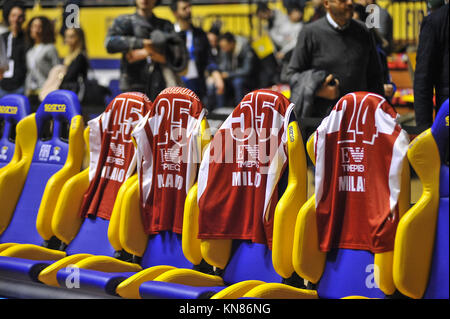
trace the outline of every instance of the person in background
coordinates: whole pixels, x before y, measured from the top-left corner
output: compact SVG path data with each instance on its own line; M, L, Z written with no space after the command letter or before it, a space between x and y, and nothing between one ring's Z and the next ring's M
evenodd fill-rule
M24 88L27 71L26 64L26 41L25 34L23 30L23 24L25 20L25 4L21 1L5 1L3 9L3 18L9 27L8 31L0 36L0 40L3 44L5 49L5 55L8 65L8 70L4 69L4 73L0 82L0 97L5 95L14 93L19 94L25 94L25 88Z
M55 42L55 34L53 24L47 17L42 16L38 16L32 18L28 24L26 33L28 42L30 47L26 54L27 74L25 84L26 94L30 101L31 111L35 112L40 103L39 98L39 92L46 80L50 71L55 65L59 64L59 60L57 50L54 44Z
M375 5L378 7L379 21L378 19L379 25L375 28L377 32L380 39L380 45L384 52L387 57L392 53L393 49L393 22L392 18L387 10L379 6L376 2L376 0L357 0L356 2L363 6L367 10L367 5ZM366 11L367 15L371 13Z
M391 100L396 90L395 82L394 84L390 75L387 59L386 51L382 48L388 44L381 35L378 28L369 28L369 32L371 32L375 40L376 47L382 69L383 78L384 84L383 83L385 96L390 100ZM368 15L364 6L359 3L354 3L354 10L353 19L361 21L363 23L365 22Z
M298 119L308 117L323 118L328 115L330 111L340 97L348 93L358 91L366 91L384 95L382 70L375 46L375 42L372 35L366 27L361 23L352 19L353 13L353 0L324 0L324 5L327 10L327 15L319 20L305 25L301 31L287 70L287 76L292 91L291 101L296 105L294 111ZM304 133L305 138L309 137L309 132Z
M80 28L66 28L64 34L64 39L65 45L69 48L69 52L62 62L67 67L66 73L59 88L62 89L70 90L78 94L80 101L83 101L84 96L86 80L89 67L89 63L87 55L84 31Z
M214 84L217 89L217 94L223 94L224 86L223 80L218 70L218 66L213 59L209 42L206 34L202 29L195 27L192 23L191 4L190 0L172 0L170 7L176 19L174 26L175 30L185 42L189 55L189 60L187 70L182 79L186 87L195 92L203 102L207 94L206 85L206 72L208 72L214 80ZM210 107L206 105L208 109Z
M9 69L8 60L7 60L5 47L3 41L0 41L0 80L3 79L3 73Z
M416 58L416 65L414 77L414 103L416 126L424 130L432 126L433 120L433 110L437 112L442 104L449 96L449 5L447 0L446 4L435 10L423 19L421 26L419 37L419 43ZM435 106L433 101L435 95Z
M217 105L217 95L224 95L225 84L220 73L220 72L214 72L208 74L206 80L207 93L206 102L205 102L208 108L211 112ZM207 33L208 41L210 45L210 56L213 62L217 65L219 64L219 55L220 51L219 42L221 23L216 21L211 27Z
M226 32L220 36L219 41L220 52L219 61L219 68L222 79L225 81L225 91L231 91L234 105L238 105L243 97L252 87L252 73L254 70L255 61L256 57L248 41L242 37L235 37L231 32ZM221 95L217 95L217 103L219 107L225 106L226 92Z
M324 6L324 0L311 0L312 5L314 9L314 13L313 14L308 21L308 23L314 22L315 21L325 16L327 12Z
M122 15L116 18L108 31L105 44L108 53L122 53L120 71L121 75L119 85L122 92L136 91L144 93L152 100L166 87L179 85L177 74L185 70L187 66L188 56L185 44L175 32L171 22L157 17L153 13L154 8L159 4L161 0L136 0L136 12L132 14Z
M219 51L219 47L218 43L220 35L220 25L216 24L213 24L207 33L207 37L210 45L211 55L215 63L219 62L218 61Z

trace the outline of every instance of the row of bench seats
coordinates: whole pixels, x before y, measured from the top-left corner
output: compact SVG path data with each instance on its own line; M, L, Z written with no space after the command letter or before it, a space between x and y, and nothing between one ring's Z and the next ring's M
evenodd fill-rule
M196 183L186 191L182 235L169 229L150 234L144 230L145 221L141 215L140 200L145 192L152 192L140 183L137 174L116 179L117 185L102 196L114 198L114 205L107 219L94 214L80 215L86 192L92 185L95 173L102 172L105 161L95 155L103 144L110 145L112 136L125 133L123 140L131 144L131 134L140 119L146 116L145 108L133 108L136 116L132 121L121 115L130 111L128 101L142 105L146 98L124 94L116 97L103 114L119 119L114 125L103 128L99 138L94 133L94 121L85 130L77 97L69 91L59 90L48 95L35 114L25 116L29 111L25 97L9 96L0 100L0 118L4 124L0 142L0 150L6 144L7 156L1 163L8 163L0 172L0 295L8 297L30 297L26 291L42 291L52 297L64 296L69 287L81 296L97 297L118 296L132 298L337 298L361 296L372 298L385 298L398 292L412 298L448 298L448 165L445 161L448 141L448 102L442 106L433 126L411 142L407 158L423 184L423 195L412 208L409 203L409 168L406 160L399 203L400 217L393 252L377 254L362 250L336 249L326 253L319 250L315 211L315 197L307 199L306 154L315 162L314 139L310 139L305 149L297 122L291 113L285 121L287 167L278 183L280 198L275 208L272 246L243 239L198 239L198 187ZM195 147L200 154L210 145L207 120L205 116L197 128ZM265 105L245 102L237 106L236 111L248 106L256 114L263 114ZM170 125L170 120L182 118L179 107L173 117L161 116L158 125ZM160 105L162 100L171 100L171 94L163 92L152 105ZM274 94L278 103L287 103L281 94L258 90L262 94ZM138 154L133 146L125 155L131 158ZM12 124L16 124L14 156L9 152L14 148ZM160 153L160 143L154 143L152 154ZM90 165L81 171L87 155L90 155ZM193 96L185 90L185 98L193 103ZM142 147L142 141L135 141L137 148ZM303 286L303 279L308 280L308 287ZM142 165L146 159L136 158ZM155 179L150 187L158 187ZM126 167L132 169L132 161Z

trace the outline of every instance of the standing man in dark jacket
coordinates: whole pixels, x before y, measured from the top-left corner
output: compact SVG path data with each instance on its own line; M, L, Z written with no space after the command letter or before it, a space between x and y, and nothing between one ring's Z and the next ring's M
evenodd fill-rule
M115 19L107 34L106 43L106 48L109 53L122 53L120 87L123 92L132 91L144 92L152 101L165 87L177 85L177 73L181 72L187 67L187 51L183 42L176 34L172 25L169 21L158 18L153 13L153 8L159 4L161 0L136 0L136 13L129 15L122 15Z
M222 79L218 70L218 66L215 62L212 55L210 45L206 33L201 29L192 25L191 4L191 0L172 0L170 7L176 19L174 26L175 30L184 41L189 54L188 68L182 78L185 86L195 92L200 98L203 101L206 96L206 83L205 72L209 73L215 81L215 85L219 92L223 92L224 84Z
M327 11L326 16L304 26L299 35L298 40L288 67L287 74L291 88L291 101L297 105L294 110L298 119L305 117L312 117L325 118L340 97L348 93L358 91L367 91L384 95L382 70L377 53L373 37L365 25L352 19L353 11L352 0L324 0L324 5Z
M0 97L5 95L14 93L19 94L25 94L24 85L27 71L26 66L26 48L25 35L23 31L22 26L25 20L25 4L21 1L5 1L3 9L3 13L4 21L9 25L9 31L0 36L0 41L3 41L9 70L3 73L3 77L0 81Z
M442 104L449 96L449 2L426 17L422 21L416 60L416 66L414 80L414 103L416 122L416 126L426 129L432 126L433 118L433 90L435 90L436 104L436 113Z

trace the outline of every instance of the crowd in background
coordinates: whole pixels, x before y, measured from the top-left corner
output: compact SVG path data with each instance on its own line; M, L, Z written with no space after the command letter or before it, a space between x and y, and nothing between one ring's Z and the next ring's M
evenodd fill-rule
M392 83L387 65L387 56L393 52L392 19L387 11L379 7L379 27L369 29L363 26L371 13L366 7L375 4L375 0L311 0L314 7L314 13L308 21L303 20L306 0L283 0L285 11L271 9L266 3L258 2L256 13L274 49L263 55L254 47L249 39L223 30L219 20L210 29L204 30L192 24L191 2L187 0L173 0L169 6L175 19L175 24L153 14L153 9L160 4L160 0L136 0L136 13L117 17L109 28L105 43L108 53L122 53L120 69L120 90L145 92L152 101L163 88L171 86L185 86L196 92L210 111L222 106L236 106L247 92L260 88L268 88L277 84L288 84L291 89L291 101L297 105L296 117L324 117L340 96L352 91L365 90L380 94L390 99L395 91L395 83ZM52 22L44 16L33 17L25 26L25 5L20 1L6 0L3 9L3 20L7 27L1 35L0 48L0 96L15 93L28 95L33 112L45 96L54 89L67 89L76 92L82 102L88 102L93 86L88 83L89 62L83 29L79 28L62 28L61 33L69 53L62 59L55 48L56 33ZM419 119L420 125L429 126L433 107L429 87L436 88L439 102L448 96L448 1L435 0L433 10L442 7L443 13L426 25L425 31L421 30L418 56L435 62L424 67L418 58L417 88L423 88L422 77L427 81L427 95L419 97L420 103L415 112L428 120ZM432 45L425 33L435 32L440 34ZM422 48L426 46L428 52L431 46L436 50L425 56ZM447 56L447 69L437 62L444 61ZM433 30L433 23L438 24L439 30Z

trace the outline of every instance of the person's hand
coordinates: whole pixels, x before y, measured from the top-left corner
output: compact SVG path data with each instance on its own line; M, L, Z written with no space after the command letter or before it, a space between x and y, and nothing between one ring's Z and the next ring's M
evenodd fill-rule
M275 56L278 61L284 60L282 59L286 56L285 55L283 52L280 51L276 53Z
M225 88L224 81L220 78L215 81L216 94L219 95L223 95L224 93Z
M384 84L384 92L386 97L391 98L394 94L394 88L392 84Z
M336 78L335 80L335 84L334 85L330 83L333 79L334 78L332 74L329 74L325 79L325 80L320 87L316 92L316 96L330 100L334 100L338 98L339 96L339 82Z
M137 49L129 51L126 55L126 58L129 63L132 63L140 61L146 59L149 54L147 50L148 49L142 48L144 49Z

